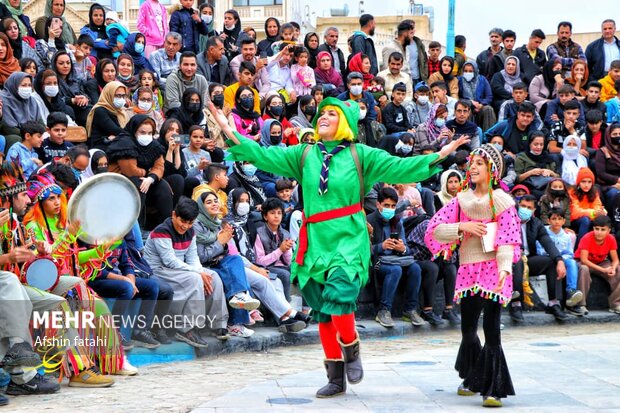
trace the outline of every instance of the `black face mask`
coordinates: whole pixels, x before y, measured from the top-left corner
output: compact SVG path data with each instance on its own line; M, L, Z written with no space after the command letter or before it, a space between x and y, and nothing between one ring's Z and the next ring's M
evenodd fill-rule
M221 108L219 109L223 108L224 102L224 96L223 94L213 95L212 101L216 107Z
M270 106L269 108L272 115L276 117L278 117L282 115L284 108L283 106Z
M613 145L620 146L620 137L612 137L611 140L611 142Z
M305 115L309 116L313 116L312 117L316 115L316 106L306 106L303 111Z
M191 103L187 104L187 110L192 113L196 113L196 112L200 111L200 103Z
M240 99L240 104L244 109L248 110L248 111L253 109L254 105L254 97L246 97Z
M566 195L564 190L555 190L551 189L550 191L550 195L551 195L554 197L563 197Z
M94 172L95 176L96 175L104 173L107 173L108 171L108 167L97 167Z
M277 145L281 143L282 139L282 134L279 134L275 135L270 135L270 143L273 145Z

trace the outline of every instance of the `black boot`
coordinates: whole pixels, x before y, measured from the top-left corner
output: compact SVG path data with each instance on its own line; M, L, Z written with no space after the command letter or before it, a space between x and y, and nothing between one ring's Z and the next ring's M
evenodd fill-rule
M363 377L363 369L360 356L360 344L359 333L356 339L351 343L345 345L337 334L337 340L341 347L344 359L347 378L348 382L352 384L356 384L362 381Z
M340 360L326 359L324 363L326 370L328 379L328 383L317 391L316 396L318 398L329 398L345 394L346 390L346 381L344 377L344 361Z

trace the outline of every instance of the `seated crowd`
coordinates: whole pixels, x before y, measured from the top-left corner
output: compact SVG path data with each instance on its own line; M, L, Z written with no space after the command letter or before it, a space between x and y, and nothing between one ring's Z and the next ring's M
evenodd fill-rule
M5 161L0 189L3 206L17 215L41 254L70 254L61 271L66 282L49 293L48 307L39 305L27 286L10 286L30 297L35 310L53 310L67 305L74 291L99 307L98 318L129 315L131 300L142 299L138 312L148 321L142 328L98 330L113 341L101 353L75 358L84 349L70 348L59 362L72 387L106 387L115 383L108 374L137 374L124 354L134 346L153 348L178 340L199 348L207 347L206 334L225 341L231 336L248 338L255 332L247 327L271 319L282 333L300 332L312 318L292 301L291 262L301 224L303 196L296 181L255 168L250 162L226 162L227 142L210 109L224 111L233 130L263 146L285 147L317 143L313 124L320 101L329 96L360 103L358 142L403 158L436 152L454 138L467 135L471 141L440 163L442 171L423 182L375 185L365 200L373 263L371 284L378 308L376 322L393 328L392 312L401 278L405 278L403 318L414 325L460 324L454 291L459 254L446 259L433 256L423 241L430 218L460 192L470 152L485 142L493 144L506 158L502 186L514 194L522 224L522 259L514 265L515 289L509 309L512 320L522 322L524 307L539 303L558 320L585 315L592 274L610 284L609 310L620 314L620 272L616 240L620 235L620 45L612 19L602 22L602 37L583 49L570 39L572 26L568 21L558 24L558 40L543 51L539 47L546 34L536 28L522 47L516 47L516 32L495 28L489 33L491 45L474 59L465 56L466 37L456 35L456 56L441 56L441 45L434 40L427 48L415 34L415 21L405 20L398 25L394 41L382 50L380 63L372 38L375 26L373 15L360 16L360 29L349 38L348 60L338 46L339 29L330 26L321 36L313 31L301 37L299 24L267 19L263 41L250 26L243 30L238 12L226 10L222 32L215 31L213 6L185 0L168 9L155 0L141 5L135 33L115 13L96 3L90 7L89 22L76 34L64 17L64 0L47 0L46 15L33 21L22 13L20 0L5 0L0 5L0 150ZM133 230L114 246L83 246L79 253L70 250L80 225L67 222L67 201L81 183L105 172L123 174L138 188L141 212ZM19 368L39 359L27 342L41 331L33 331L24 338L7 336L1 366L12 376L6 393L15 395L58 392L57 380ZM0 262L9 272L35 254L3 242ZM542 304L533 292L526 276L545 275L548 300ZM153 321L169 313L186 316L184 324L168 330ZM13 218L0 213L4 235L15 232ZM27 181L21 191L4 189L15 186L15 175ZM437 281L443 280L442 303L435 303ZM60 336L84 334L70 329ZM87 268L93 269L91 277L82 277Z

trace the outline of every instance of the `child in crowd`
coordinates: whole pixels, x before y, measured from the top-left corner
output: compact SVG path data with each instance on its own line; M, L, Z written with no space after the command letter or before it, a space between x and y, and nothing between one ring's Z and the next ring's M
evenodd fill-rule
M382 77L376 76L369 81L369 86L367 91L371 93L381 109L384 109L389 102L389 98L385 92L385 81Z
M94 43L92 38L87 34L81 34L77 40L77 47L74 53L75 61L73 66L76 79L85 82L94 76L95 72L95 64L97 63L92 60L95 58L90 56Z
M323 88L322 85L314 85L316 86L312 87L310 95L311 95L314 99L315 100L317 107L320 103L324 98Z
M108 43L112 50L112 55L114 58L118 58L122 52L125 43L130 34L129 30L126 25L126 23L120 20L118 14L114 11L108 11L106 14L106 32L108 36Z
M519 201L522 197L526 195L530 195L530 190L524 185L520 184L514 186L511 191L511 195L515 198L516 202L520 202Z
M402 104L403 104L406 94L406 85L401 82L394 84L392 95L392 102L388 104L383 111L383 120L388 134L395 134L397 135L404 132L415 133L415 129L413 129L409 123L407 112Z
M294 55L296 63L291 66L291 76L295 91L298 96L310 94L312 89L316 84L316 82L313 69L308 66L309 53L305 47L296 47L294 50Z
M204 131L199 125L194 125L188 130L189 140L189 145L182 149L184 157L185 164L184 166L187 172L187 177L194 177L198 179L200 183L204 183L204 171L210 163L211 159L209 153L202 149L205 137Z
M603 139L605 135L606 126L603 122L603 115L601 111L597 110L592 110L586 113L586 128L580 139L586 143L586 149L591 158L593 157L596 151L602 147L604 143Z
M299 134L301 143L314 144L316 143L314 129L310 128L305 128L300 130Z
M425 123L433 105L430 101L430 87L424 82L419 82L414 89L414 101L408 102L406 106L409 118L409 123L414 127Z
M570 192L571 205L570 206L571 228L577 232L577 244L581 239L590 229L592 221L598 216L607 215L607 211L604 208L598 190L594 185L594 173L588 168L581 168L577 174L576 185Z
M61 112L52 112L47 119L47 131L48 137L44 139L40 147L36 149L39 158L42 162L44 164L48 163L55 159L61 158L65 156L69 148L73 147L73 144L65 141L68 123L67 115Z
M227 188L228 184L227 166L222 163L217 163L213 162L207 166L203 173L203 177L206 182L195 187L192 193L192 199L196 200L196 202L199 202L200 196L203 192L213 192L219 197L221 212L221 219L228 214L228 209L227 204L228 198L226 192L223 190Z
M138 79L141 87L147 87L151 89L153 93L154 97L154 110L162 113L163 101L163 95L160 90L160 86L158 82L154 72L149 69L141 69L138 75ZM138 92L134 92L134 95Z
M539 205L540 207L540 217L545 225L549 225L549 213L552 208L560 209L564 212L565 224L565 228L570 226L570 201L568 189L565 182L559 178L555 178L548 183L544 194L540 199Z
M549 236L556 246L562 257L566 267L566 306L573 307L578 304L583 298L583 293L577 289L578 273L578 267L573 255L574 247L574 239L563 229L566 224L565 212L559 208L550 208L548 215L548 220L549 224L545 227ZM541 244L537 240L536 245L538 255L547 256L548 254Z
M615 82L620 80L620 60L615 60L611 62L608 73L605 77L599 80L602 86L600 101L605 102L617 96L617 91L615 88Z
M607 115L607 123L609 124L617 122L620 122L620 78L614 82L614 87L616 91L616 96L609 100L605 103L606 107Z
M603 279L609 284L611 291L608 299L610 312L620 314L620 263L618 257L617 246L617 242L615 238L611 233L611 221L609 217L605 215L601 215L594 219L593 224L593 231L587 233L582 239L579 244L575 255L581 264L579 271L579 286L583 293L583 298L577 306L568 309L569 312L578 315L585 315L589 312L586 307L586 300L590 288L591 280L591 275L595 275Z
M567 184L572 186L576 184L576 179L579 169L588 166L588 160L581 152L583 143L579 135L569 135L564 139L563 148L561 152L562 158L562 167L561 174L562 178Z
M28 121L21 125L20 130L22 141L18 142L11 146L7 153L6 159L19 162L22 168L24 177L26 180L43 164L38 155L36 150L41 147L43 140L42 134L46 131L44 126L35 121Z
M284 211L285 215L289 213L294 209L295 205L291 198L292 192L295 186L292 180L282 178L277 180L275 186L276 194L277 198L281 201L284 207Z
M200 43L200 35L207 36L209 31L207 23L203 21L199 12L193 8L194 0L180 0L180 6L171 15L169 23L169 28L170 32L180 33L183 37L181 52L191 51L198 54Z
M290 233L281 226L284 214L284 206L280 200L276 198L269 198L262 204L261 213L266 225L258 228L254 247L257 264L265 267L281 281L284 287L284 293L286 298L290 303L290 268L292 257L292 249L295 243L291 238Z

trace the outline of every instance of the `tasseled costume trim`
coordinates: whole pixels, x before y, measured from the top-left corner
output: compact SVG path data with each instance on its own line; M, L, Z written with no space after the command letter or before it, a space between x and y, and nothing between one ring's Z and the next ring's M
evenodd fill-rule
M476 284L468 288L455 291L454 300L455 302L460 303L461 299L468 296L480 295L482 298L491 300L495 302L499 302L502 306L506 307L510 301L512 297L508 297L494 291L482 288L480 285Z
M98 274L104 266L109 266L107 260L112 254L113 245L108 248L102 244L88 251L90 252L87 261L79 263L79 273L75 275L87 282L96 278ZM77 242L78 237L81 235L81 232L74 236L67 231L64 231L59 240L55 243L52 255L59 263L62 268L74 268L73 260L79 258L79 253L86 248L79 248Z

